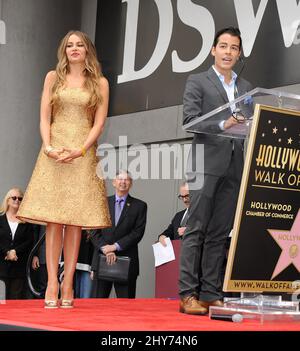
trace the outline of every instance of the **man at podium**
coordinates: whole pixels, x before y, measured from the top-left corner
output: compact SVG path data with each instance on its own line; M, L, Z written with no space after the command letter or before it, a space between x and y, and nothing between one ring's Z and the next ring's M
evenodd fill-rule
M243 140L220 136L225 131L243 121L242 116L238 116L236 107L233 103L226 111L223 119L217 121L211 130L215 134L201 133L195 132L190 155L190 165L200 163L195 151L197 144L204 144L204 170L187 169L187 174L190 193L190 199L189 216L185 233L182 241L180 265L179 292L181 298L180 303L180 312L190 314L206 314L210 306L222 306L222 266L225 255L225 243L233 224L234 216L243 166ZM216 34L211 52L214 59L214 65L205 72L190 75L187 80L183 100L183 124L187 124L193 120L231 101L252 89L251 84L242 78L233 71L233 67L240 59L242 48L242 40L238 28L229 27L221 30ZM203 181L200 186L195 180L199 179L199 174Z

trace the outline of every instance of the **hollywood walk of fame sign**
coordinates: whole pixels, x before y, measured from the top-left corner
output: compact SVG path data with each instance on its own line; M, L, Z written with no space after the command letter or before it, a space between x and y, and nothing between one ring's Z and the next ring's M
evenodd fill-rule
M299 288L300 274L300 136L300 112L292 110L278 108L262 105L256 105L253 123L251 131L233 230L233 235L229 253L224 285L224 291L255 292L284 292L291 293Z

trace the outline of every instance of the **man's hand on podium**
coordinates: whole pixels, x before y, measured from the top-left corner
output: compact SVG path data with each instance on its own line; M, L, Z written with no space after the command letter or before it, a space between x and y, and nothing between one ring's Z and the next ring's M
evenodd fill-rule
M243 119L243 121L238 121L240 120L236 117L232 116L230 117L225 121L224 125L224 129L226 130L236 125L244 122L245 119Z

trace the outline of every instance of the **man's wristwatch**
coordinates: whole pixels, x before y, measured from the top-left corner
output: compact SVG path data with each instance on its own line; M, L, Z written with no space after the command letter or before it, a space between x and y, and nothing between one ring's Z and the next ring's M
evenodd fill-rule
M232 117L239 122L244 122L245 118L240 112L234 111L232 113Z

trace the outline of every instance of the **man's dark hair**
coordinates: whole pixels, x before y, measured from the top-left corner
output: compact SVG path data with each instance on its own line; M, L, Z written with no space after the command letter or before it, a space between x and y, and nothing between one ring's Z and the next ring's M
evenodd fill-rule
M220 30L216 33L213 44L213 47L216 47L218 43L219 39L220 36L226 33L230 34L232 36L238 37L240 41L239 49L241 50L242 48L242 41L241 34L239 28L235 27L228 27Z

